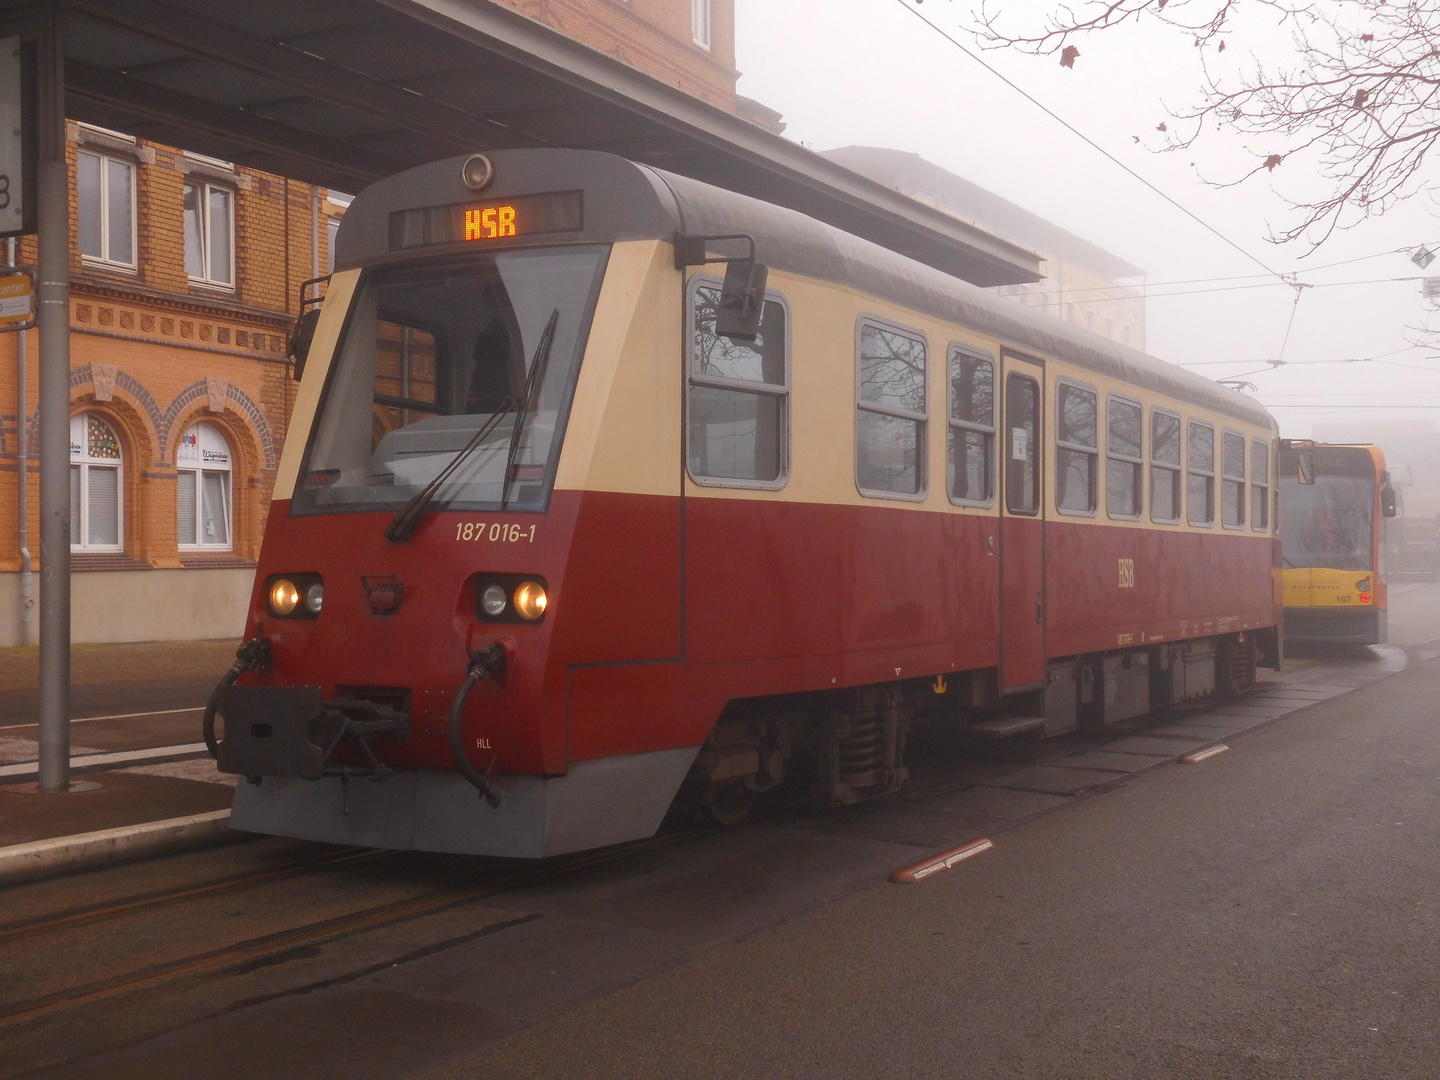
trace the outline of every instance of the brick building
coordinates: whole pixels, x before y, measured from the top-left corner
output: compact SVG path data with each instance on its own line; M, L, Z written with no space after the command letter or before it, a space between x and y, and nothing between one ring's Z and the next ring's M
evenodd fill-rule
M67 125L71 180L71 386L72 638L77 642L210 638L239 635L294 393L285 351L301 283L328 270L330 242L349 198L275 175L83 124ZM720 108L737 111L732 0L495 0ZM38 334L27 332L27 401L17 401L17 334L0 334L0 646L35 642L37 630L21 601L21 555L17 525L19 424L28 423L28 548L39 568L37 437ZM17 262L34 265L33 237L18 243Z

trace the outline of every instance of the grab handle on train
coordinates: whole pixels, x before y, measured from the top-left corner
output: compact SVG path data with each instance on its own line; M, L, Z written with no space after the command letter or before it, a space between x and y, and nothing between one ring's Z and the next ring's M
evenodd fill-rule
M457 692L448 717L447 733L450 749L458 771L472 784L491 807L498 807L501 797L488 772L482 774L470 764L463 745L462 717L467 699L476 686L486 678L503 679L507 661L507 654L503 643L495 642L486 649L471 653L466 675Z

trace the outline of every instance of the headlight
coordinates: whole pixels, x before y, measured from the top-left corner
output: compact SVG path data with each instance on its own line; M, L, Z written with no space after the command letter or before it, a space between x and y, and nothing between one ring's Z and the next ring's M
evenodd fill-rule
M499 616L505 612L508 601L505 589L500 584L491 584L482 591L481 604L485 613L493 617Z
M1356 587L1358 592L1364 593L1370 591L1371 587L1371 581L1368 577L1358 581Z
M528 580L517 585L514 594L514 606L516 611L522 618L532 621L540 618L545 612L548 601L547 594L539 582Z
M317 582L310 585L305 594L305 606L312 613L319 614L322 608L324 591L323 584Z
M272 614L279 616L287 616L294 612L300 600L300 593L293 582L285 578L280 578L271 585L269 592L269 606Z

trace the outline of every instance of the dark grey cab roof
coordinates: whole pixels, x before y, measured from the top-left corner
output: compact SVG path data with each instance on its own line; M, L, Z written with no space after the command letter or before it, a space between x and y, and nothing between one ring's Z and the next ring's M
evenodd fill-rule
M461 180L462 156L394 174L364 189L347 211L336 240L336 267L342 269L473 249L472 243L391 252L390 247L391 212L573 190L584 192L583 228L576 232L487 244L487 251L516 246L672 238L675 233L718 235L747 232L755 238L758 259L773 269L843 285L886 302L977 331L1017 351L1060 360L1258 426L1278 431L1271 415L1258 402L1200 376L1046 314L1036 312L897 253L789 209L608 154L578 150L538 149L493 152L495 181L483 192L470 191Z

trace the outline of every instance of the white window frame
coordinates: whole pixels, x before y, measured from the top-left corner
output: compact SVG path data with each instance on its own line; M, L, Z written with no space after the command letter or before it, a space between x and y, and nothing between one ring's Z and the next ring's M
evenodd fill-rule
M705 274L695 274L687 285L685 357L686 361L685 426L683 449L687 476L698 485L710 487L741 488L756 490L778 490L785 487L789 480L791 427L791 368L793 325L790 308L783 294L767 290L764 301L778 303L785 314L784 381L780 385L695 374L696 297L701 287L723 290L723 279ZM765 481L697 475L689 468L690 398L689 388L693 386L736 391L779 398L781 402L782 430L778 450L780 455L779 472L775 480Z
M80 483L79 502L79 542L70 544L70 551L78 553L114 553L124 551L125 529L125 449L115 425L101 414L93 414L114 433L120 454L118 461L90 457L88 453L88 424L91 411L73 414L82 418L81 455L68 458L70 466L79 468ZM89 485L91 469L108 469L116 472L116 528L117 544L92 544L89 540Z
M1184 420L1178 413L1165 409L1151 407L1148 430L1150 439L1150 464L1148 475L1150 498L1150 520L1157 524L1179 525L1185 518L1185 502L1187 495L1184 466L1186 447L1186 428ZM1161 462L1155 457L1154 434L1154 418L1157 414L1176 421L1178 459L1174 462ZM1169 518L1159 518L1155 517L1154 476L1157 469L1170 474L1175 496L1176 516Z
M711 50L713 37L712 28L713 24L711 0L691 0L692 30L692 39L695 45L707 51Z
M928 497L929 457L929 434L928 411L930 388L930 358L932 353L927 336L921 331L870 314L863 314L857 319L854 342L854 391L855 411L851 429L855 447L852 457L856 487L861 495L868 498L914 502L923 502ZM863 331L866 326L914 340L920 344L924 352L923 399L926 408L919 413L865 400L861 384ZM865 412L918 422L917 439L917 491L913 493L865 488L860 483L858 422L861 414Z
M80 209L79 172L79 155L89 155L100 160L100 187L99 194L101 255L81 253L83 264L134 271L138 268L137 194L138 182L138 167L134 160L83 146L77 149L77 164L75 182L77 214L77 248L79 243L78 224ZM114 164L130 170L129 196L130 236L131 261L125 261L112 258L109 253L110 239L110 204L108 180L108 170Z
M190 282L211 288L233 291L235 287L235 244L237 197L237 189L229 184L216 182L203 174L193 173L185 176L182 187L182 199L184 187L195 186L200 192L201 261L204 271L201 275L187 274ZM229 280L224 281L210 277L211 224L209 206L209 194L212 189L225 192L229 197L229 248L228 270ZM182 246L186 238L183 205L182 201Z
M1065 516L1094 517L1098 514L1100 473L1099 465L1101 422L1099 395L1097 387L1067 377L1056 380L1055 417L1051 427L1055 434L1055 460L1056 474L1053 487L1056 512ZM1067 387L1088 394L1095 400L1095 413L1096 443L1092 446L1061 440L1060 435L1062 425L1060 401L1063 391ZM1086 454L1089 458L1091 467L1089 508L1084 510L1060 508L1061 479L1060 454L1062 450Z
M1185 500L1185 524L1195 528L1213 528L1216 522L1216 478L1217 472L1215 458L1217 449L1216 426L1210 422L1191 418L1187 420L1184 430L1184 450L1186 467L1184 488ZM1191 506L1190 481L1191 476L1207 478L1209 483L1209 519L1196 522ZM1191 451L1191 431L1194 427L1209 430L1211 437L1211 461L1209 471L1196 468Z
M1250 443L1251 493L1251 530L1258 533L1269 532L1272 509L1270 498L1275 455L1274 448L1269 440L1251 438ZM1255 456L1257 449L1265 454L1265 466L1264 470L1256 468ZM1255 511L1256 506L1260 506L1261 514L1257 517Z
M955 505L978 507L991 507L995 504L997 486L996 473L997 468L998 416L1000 405L998 390L999 362L994 356L982 350L952 342L947 353L945 374L947 401L946 461L947 475L945 487L950 502ZM983 501L954 497L947 473L953 457L953 442L957 432L972 431L989 437L987 486L988 496ZM959 356L989 363L991 368L991 426L955 418L955 409L953 381L950 376L950 364Z
M1146 419L1144 405L1137 400L1114 393L1107 396L1105 429L1106 463L1105 475L1106 509L1107 517L1114 520L1140 521L1143 517L1145 509L1146 489L1145 449L1146 443ZM1119 514L1112 511L1109 502L1109 473L1111 460L1118 462L1139 466L1136 490L1137 513L1131 515ZM1140 454L1137 458L1115 451L1111 445L1111 413L1116 402L1138 409L1140 421Z
M207 468L203 461L195 465L180 465L178 450L176 456L177 486L177 516L178 512L178 475L184 473L193 473L195 486L195 543L185 543L177 541L177 549L183 552L229 552L234 550L234 525L233 518L235 453L230 441L221 428L213 424L198 421L190 427L207 427L214 431L225 444L230 460L224 469ZM224 511L227 541L222 544L208 544L198 539L202 535L201 526L203 511L203 478L206 473L223 473L225 477L224 494Z
M1219 483L1217 516L1223 528L1239 532L1245 528L1248 511L1248 456L1246 452L1246 437L1242 432L1222 428L1220 435L1219 461L1218 463ZM1240 460L1241 473L1232 474L1225 471L1225 461L1224 444L1226 437L1239 439L1241 447ZM1239 521L1235 524L1226 524L1225 519L1225 485L1239 483L1239 496L1238 501Z

